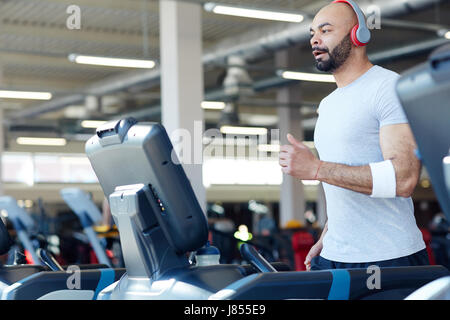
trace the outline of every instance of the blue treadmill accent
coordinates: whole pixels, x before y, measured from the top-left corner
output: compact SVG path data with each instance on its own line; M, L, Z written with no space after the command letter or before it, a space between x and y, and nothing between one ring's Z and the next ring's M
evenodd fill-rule
M16 282L16 284L20 284L21 285L26 282L30 280L39 276L40 272L36 273L35 273ZM9 291L7 287L4 293L3 291L4 298L8 300L12 299L14 298L14 294L13 291ZM13 285L15 284L12 284L9 286ZM0 298L2 297L0 294Z
M115 273L114 269L106 268L108 269L99 269L100 273L101 271L100 277L93 299L95 300L100 292L102 290L114 282L115 278Z
M350 292L350 275L348 271L344 269L338 269L334 270L329 270L332 274L333 278L331 286L328 297L328 300L348 300Z
M35 278L39 275L39 271L38 273L33 274L18 281L16 282L22 284L30 280L31 279Z

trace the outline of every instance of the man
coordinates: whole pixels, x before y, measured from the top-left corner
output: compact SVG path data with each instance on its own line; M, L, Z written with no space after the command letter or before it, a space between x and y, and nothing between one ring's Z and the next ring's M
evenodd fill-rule
M331 3L319 11L311 25L311 44L317 69L333 73L338 88L321 101L318 111L319 115L314 134L314 140L320 160L303 144L288 134L289 145L281 146L279 160L283 172L302 180L315 179L322 182L326 198L328 220L319 240L311 249L305 261L307 270L342 268L364 268L374 264L380 267L422 265L429 264L422 235L416 224L411 196L420 176L421 165L414 152L416 146L413 136L395 92L395 85L399 75L394 72L372 64L368 59L364 46L358 46L350 39L350 31L358 23L356 13L348 3Z

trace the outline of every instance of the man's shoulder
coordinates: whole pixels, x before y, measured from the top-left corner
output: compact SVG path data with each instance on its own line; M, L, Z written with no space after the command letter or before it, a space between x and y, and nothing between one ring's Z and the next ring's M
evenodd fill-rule
M319 104L317 111L318 114L319 112L320 106L327 105L325 104L329 103L333 104L333 97L336 93L336 89L335 89L323 98L322 99Z
M395 94L395 90L396 84L400 76L397 72L387 69L377 65L375 65L371 76L369 82L368 87L371 87L371 91L373 92L373 97L377 102L382 96L389 97Z
M396 82L400 76L398 73L392 70L376 65L373 66L374 70L372 73L372 80L376 80L380 85L388 83Z
M358 84L352 88L352 92L358 92L363 95L372 97L376 100L379 95L388 95L394 93L395 89L395 85L400 75L396 72L392 70L382 67L378 65L374 65L365 76L363 80L358 82ZM328 104L334 104L336 99L340 99L341 97L338 87L321 100L318 110L320 106ZM362 86L365 90L360 90Z

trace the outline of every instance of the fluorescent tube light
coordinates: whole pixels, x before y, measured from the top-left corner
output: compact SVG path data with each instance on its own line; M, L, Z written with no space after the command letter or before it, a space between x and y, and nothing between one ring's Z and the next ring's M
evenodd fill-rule
M84 128L97 128L102 125L106 123L108 121L92 120L84 120L81 122L81 126Z
M18 137L16 140L17 144L24 145L32 145L53 146L65 146L67 142L66 143L66 139L62 138L46 138L26 137Z
M145 68L150 69L155 67L155 62L151 60L130 59L118 58L103 57L95 56L90 56L74 54L70 54L68 58L70 61L81 64L97 65L104 66L120 67L137 68Z
M226 134L247 135L266 135L268 130L266 128L258 127L248 127L228 126L222 126L220 129L221 133Z
M40 92L20 91L4 90L0 90L0 98L19 99L41 100L49 100L52 98L52 94L48 92Z
M201 103L201 107L204 109L217 110L221 110L225 108L225 102L217 101L204 101Z
M336 82L333 75L323 74L311 73L299 72L287 71L283 71L280 76L286 79L296 80L307 81L324 82L328 82L332 83Z
M283 12L270 11L266 10L258 9L254 9L232 6L213 3L209 2L204 5L204 10L218 14L235 16L251 18L260 19L288 22L300 23L304 20L304 16L300 14L295 14Z

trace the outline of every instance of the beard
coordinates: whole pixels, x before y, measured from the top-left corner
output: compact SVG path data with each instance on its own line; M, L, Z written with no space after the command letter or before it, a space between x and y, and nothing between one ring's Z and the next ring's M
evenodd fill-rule
M331 53L329 52L328 48L322 48L314 47L313 50L320 50L329 54L329 60L322 60L322 58L316 59L315 64L316 68L320 71L327 72L333 72L343 65L348 58L350 54L352 46L351 37L350 39L350 34L343 38L339 44L333 49Z

